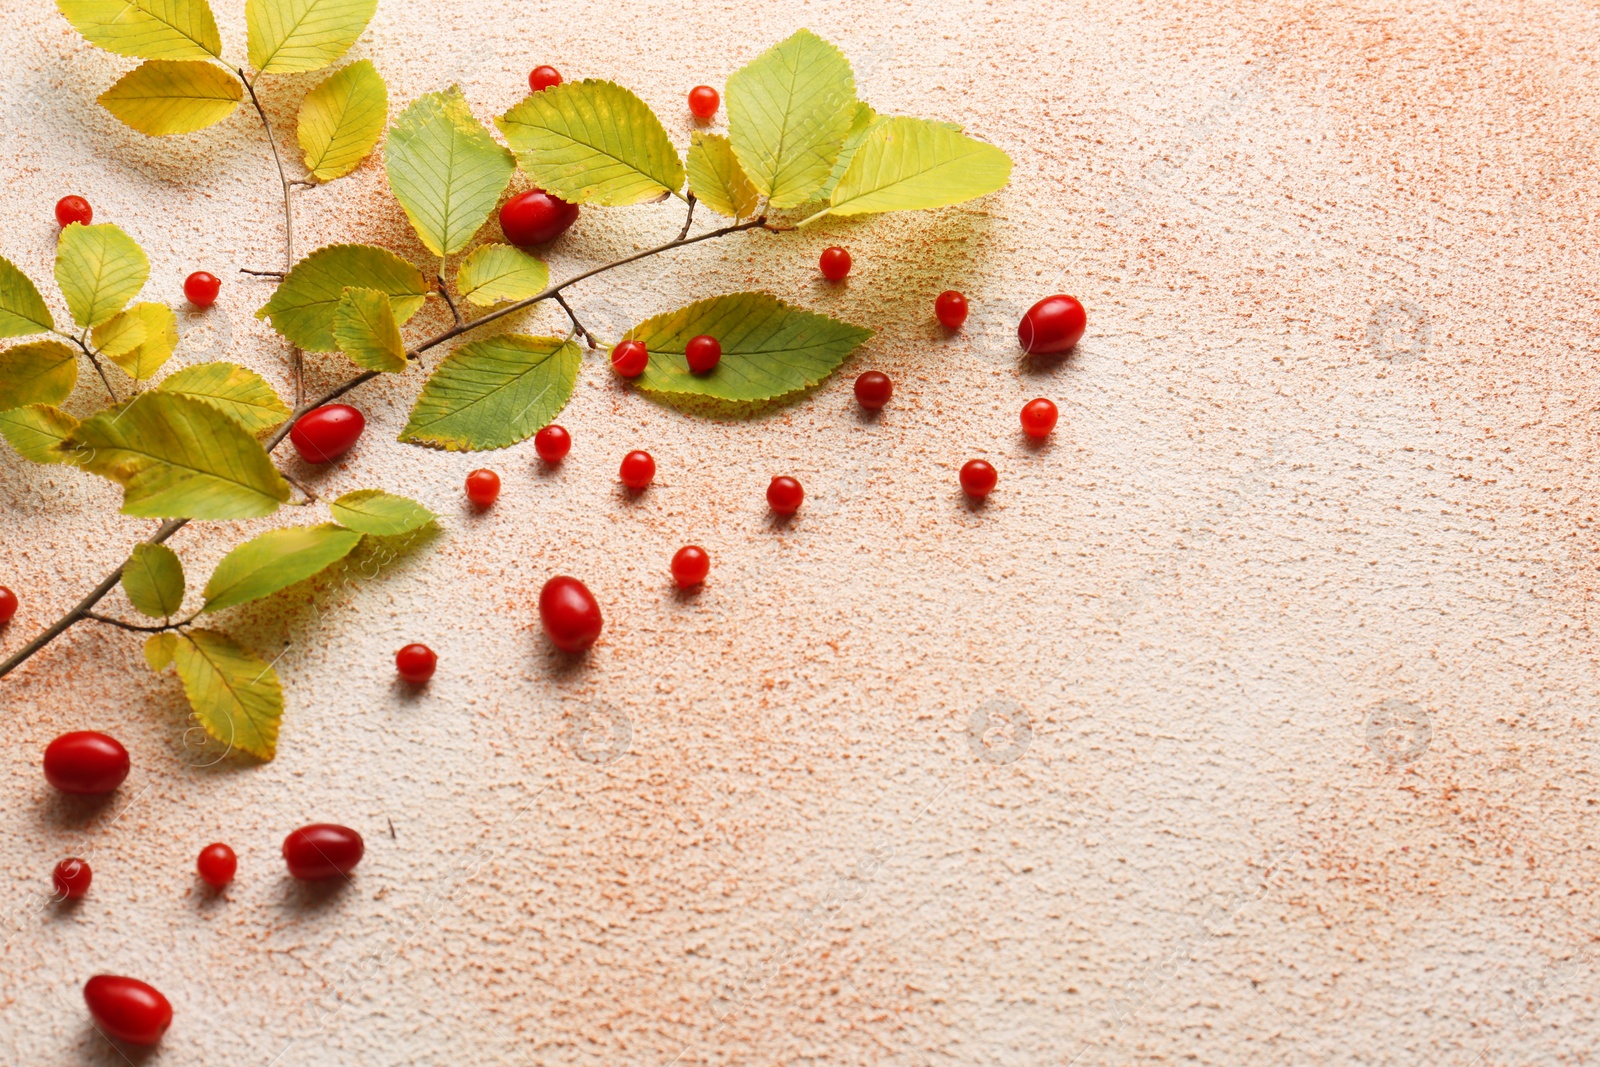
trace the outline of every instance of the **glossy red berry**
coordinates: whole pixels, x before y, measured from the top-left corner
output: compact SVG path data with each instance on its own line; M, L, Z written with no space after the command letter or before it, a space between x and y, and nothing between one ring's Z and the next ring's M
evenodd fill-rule
M320 464L336 461L352 449L365 429L365 419L359 410L344 404L328 404L308 412L296 422L290 432L291 442L302 459L309 463Z
M648 353L645 345L641 342L633 340L625 340L616 345L612 352L612 362L615 372L621 376L629 378L637 377L645 371L648 361Z
M1023 431L1031 438L1040 439L1046 437L1053 431L1058 419L1058 409L1053 402L1045 398L1039 398L1031 401L1022 408L1020 418Z
M220 280L210 273L203 271L196 271L187 277L184 284L185 295L191 304L199 308L208 308L214 304L220 291Z
M857 400L863 408L876 411L884 407L892 397L893 389L892 381L886 374L876 371L866 371L855 380L854 389Z
M57 864L53 872L53 881L56 894L59 898L69 900L81 898L87 894L92 880L92 872L87 862L77 858L67 858Z
M530 72L528 79L531 92L540 92L548 88L561 84L563 80L562 75L554 67L546 65L540 65Z
M708 575L710 567L710 559L708 553L699 546L690 545L679 549L672 558L671 569L675 582L680 588L687 589L700 585Z
M976 459L968 462L960 469L960 481L963 491L972 498L982 500L992 491L997 483L997 473L994 467L986 461Z
M170 1002L152 986L133 978L107 975L96 975L88 980L83 990L86 1003L95 1024L106 1036L135 1044L153 1044L159 1040L171 1024L173 1012Z
M282 852L290 874L297 879L315 880L349 875L364 855L364 842L361 835L353 829L335 824L312 824L293 831L284 840Z
M418 643L412 643L403 647L396 653L395 660L397 672L405 681L413 685L421 685L427 682L435 672L437 664L437 655L428 646Z
M43 761L44 774L48 782L63 793L78 795L97 795L113 792L124 780L130 771L130 760L126 749L115 739L106 734L93 731L75 731L58 736L46 748Z
M640 450L634 450L625 455L619 468L619 478L626 487L633 490L643 490L651 484L656 470L656 466L652 456L647 452Z
M560 236L575 222L579 215L579 206L539 190L530 190L511 199L500 209L499 218L502 230L507 240L512 244L525 247L545 244Z
M702 120L709 120L717 111L720 105L720 95L714 88L703 85L692 88L688 95L688 102L691 112L698 118Z
M481 509L487 508L495 502L500 492L501 480L495 472L485 469L471 471L465 481L465 491L472 504Z
M848 251L841 247L834 246L826 249L822 252L819 261L819 267L822 273L828 280L836 282L845 278L849 273L853 262Z
M222 843L214 843L205 847L199 854L197 861L197 871L202 880L215 889L221 889L233 880L237 867L237 858L231 847Z
M561 425L551 424L541 429L535 436L534 444L536 452L543 461L550 464L558 463L567 456L571 449L572 437Z
M60 199L55 206L55 215L61 227L74 223L89 225L93 217L93 209L87 200L78 195L69 195Z
M767 500L772 511L780 515L792 515L798 510L804 500L804 492L800 483L791 476L777 476L772 479L767 490Z
M935 313L938 320L945 327L953 330L961 327L968 316L969 309L966 297L958 291L949 290L941 293L935 300Z
M540 592L539 611L544 632L558 649L570 653L583 653L593 646L602 631L603 621L598 602L581 581L567 576L558 576L548 580Z
M15 593L9 588L0 586L0 626L4 626L11 621L19 607L19 601Z
M1079 341L1086 329L1086 313L1081 303L1072 296L1054 295L1039 301L1025 313L1018 327L1018 337L1023 350L1029 354L1055 354L1068 351Z
M707 374L719 364L722 353L721 346L717 338L706 335L699 335L692 338L687 342L685 354L689 368L694 374Z

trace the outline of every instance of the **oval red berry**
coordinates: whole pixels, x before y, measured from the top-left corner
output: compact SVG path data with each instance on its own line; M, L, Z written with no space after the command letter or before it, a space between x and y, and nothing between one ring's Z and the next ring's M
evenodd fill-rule
M641 342L633 340L625 340L616 345L612 352L612 363L615 372L621 376L629 378L637 377L645 371L648 363L648 353L645 345Z
M114 738L96 731L75 731L58 736L47 747L44 754L43 767L46 780L61 792L77 795L98 795L113 792L124 780L130 771L130 760L126 749Z
M187 277L184 284L185 295L191 304L200 308L208 308L214 304L220 292L220 280L207 271L196 271Z
M93 210L88 201L81 196L69 195L60 199L55 206L55 215L60 226L64 227L73 223L88 225L93 219Z
M557 464L568 455L572 445L571 435L560 425L552 424L543 428L536 434L534 443L536 452L543 461L550 464Z
M862 407L869 410L878 410L884 407L892 397L893 389L892 381L886 374L876 371L866 371L855 380L854 390L857 400Z
M690 371L697 374L710 373L720 362L722 351L719 339L708 335L697 335L687 342L685 354Z
M714 116L720 105L720 95L714 88L703 85L692 88L688 95L688 103L691 111L698 119L707 120Z
M974 459L968 462L960 470L960 481L963 491L972 498L981 500L991 492L997 483L997 473L994 467L986 461Z
M171 1024L173 1012L170 1002L152 986L133 978L97 974L84 985L84 999L97 1027L109 1037L137 1044L152 1044L159 1040Z
M655 462L649 453L641 450L636 450L625 455L619 469L619 478L626 487L633 490L643 490L651 484L656 470Z
M700 546L690 545L679 549L672 558L671 569L676 584L681 588L688 589L702 584L709 574L710 560L708 553Z
M1072 296L1054 295L1039 301L1025 313L1018 327L1019 342L1027 354L1058 354L1069 350L1078 343L1086 329L1086 313L1081 303Z
M413 685L425 684L434 674L437 666L437 655L427 645L412 642L398 651L395 658L397 673L407 682Z
M56 894L61 899L79 899L88 893L92 879L92 872L87 862L77 858L68 858L57 864L53 872L53 882Z
M540 92L548 88L561 84L563 80L562 76L556 68L548 65L541 65L536 67L530 72L528 80L531 92Z
M202 880L215 889L220 889L233 881L237 867L237 858L231 847L222 843L214 843L202 849L197 860L197 871Z
M350 451L358 441L365 427L364 416L355 408L342 404L328 404L310 411L295 423L290 432L290 439L298 454L308 463L321 464L336 461Z
M477 507L481 509L491 506L497 499L501 488L501 480L495 472L485 469L479 469L469 473L465 482L465 491L470 501Z
M553 644L562 651L575 654L587 651L597 640L603 628L603 620L598 602L582 582L569 576L558 576L547 581L540 593L539 610L543 629Z
M954 330L960 328L968 317L969 309L967 298L959 291L949 290L940 294L935 300L935 314L940 323L947 328Z
M14 617L19 606L19 601L15 593L9 588L0 586L0 627L8 624Z
M1038 398L1025 405L1020 414L1022 428L1029 437L1037 439L1046 437L1053 431L1058 419L1058 410L1055 404L1047 398Z
M364 855L364 842L361 835L353 829L335 824L311 824L291 832L284 840L282 852L290 874L297 879L316 880L348 875L358 864Z
M804 499L803 486L791 476L777 476L772 479L767 490L767 500L772 511L780 515L792 515L798 510Z
M825 249L821 254L819 261L819 268L821 272L828 280L836 282L841 280L849 274L852 264L852 260L848 250L836 246Z
M515 245L525 247L545 244L557 238L571 226L579 216L579 206L539 190L530 190L515 197L500 208L499 219L506 240Z

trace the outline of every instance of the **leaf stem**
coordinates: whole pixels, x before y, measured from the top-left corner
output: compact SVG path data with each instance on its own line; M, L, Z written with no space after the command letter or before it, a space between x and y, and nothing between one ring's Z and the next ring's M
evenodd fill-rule
M686 198L687 207L687 211L683 226L678 236L678 240L681 241L687 237L692 224L695 206L697 202L695 195L691 191Z
M285 274L292 268L295 262L294 241L294 219L292 205L291 188L293 184L286 174L273 129L251 81L241 67L234 69L243 84L257 113L264 130L281 185L285 223ZM304 398L303 353L297 345L291 349L294 387L297 406Z
M55 333L77 345L93 366L102 381L113 404L118 403L119 399L96 353L87 346L82 338L56 330Z
M573 310L562 295L558 291L553 297L566 313L571 321L575 332L583 337L591 350L597 349L599 346L595 338L579 320Z
M439 294L444 300L452 314L455 323L458 327L463 321L457 305L451 297L442 274L436 274L436 279Z

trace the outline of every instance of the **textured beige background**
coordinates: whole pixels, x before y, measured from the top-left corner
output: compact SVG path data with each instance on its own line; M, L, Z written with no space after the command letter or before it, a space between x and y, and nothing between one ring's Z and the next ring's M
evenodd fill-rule
M552 473L525 446L487 457L506 482L494 511L468 515L458 487L483 460L395 444L416 380L363 389L371 430L345 465L311 477L334 492L380 484L442 510L442 535L398 558L236 613L233 629L278 661L291 702L276 763L242 770L187 746L177 681L148 675L127 635L82 626L1 684L0 1062L123 1064L89 1028L78 989L99 970L142 975L168 992L178 1017L152 1064L1577 1064L1597 1057L1596 546L1596 7L1592 4L1135 3L409 4L387 0L358 47L389 79L393 107L456 80L484 118L510 106L535 62L632 85L688 144L684 96L804 24L844 46L878 108L958 121L1017 160L1009 190L958 210L706 245L580 286L575 302L602 333L701 295L757 286L879 329L856 361L807 401L751 424L695 421L641 400L592 360L566 414L576 450ZM226 279L215 311L185 315L180 363L228 356L284 381L282 349L251 315L268 291L234 272L281 256L273 173L248 115L192 137L152 142L122 128L92 101L130 63L86 46L42 0L7 0L0 77L0 252L48 280L57 196L78 191L144 243L154 267L145 298L178 302L183 275L204 266ZM0 580L24 594L0 651L15 648L99 578L151 524L114 517L116 492L76 473L20 465L0 461ZM376 165L299 198L304 245L363 239L420 255ZM40 750L58 731L110 728L132 749L136 769L110 806L54 797L37 772ZM276 852L285 831L311 819L356 825L370 845L353 885L325 894L290 883ZM584 577L608 613L603 643L575 667L551 656L536 631L535 591L557 571ZM671 235L679 215L665 207L589 212L551 256L557 276ZM1071 360L1024 363L1011 333L1022 308L1056 290L1084 299L1091 330ZM72 852L92 857L96 885L81 907L45 906L50 866ZM240 878L220 901L197 890L192 857L218 837L239 849ZM714 577L699 597L678 597L665 579L669 553L690 539L710 548ZM1032 723L1026 751L975 747L969 716L1008 707ZM440 650L441 673L419 696L395 684L390 654L413 638ZM257 526L211 523L172 542L197 574ZM895 376L895 404L874 422L857 414L848 383L866 366ZM642 445L660 461L659 485L633 503L615 489L617 458ZM774 526L761 491L776 472L797 473L810 494L798 522ZM1041 393L1061 404L1062 425L1045 448L1022 442L1015 413ZM963 504L954 471L973 455L996 462L1001 486L985 509ZM972 294L973 321L948 339L930 322L931 295L949 285ZM857 257L846 287L818 284L815 253L838 239ZM311 79L277 78L265 94L285 125ZM231 55L244 51L240 5L219 11Z

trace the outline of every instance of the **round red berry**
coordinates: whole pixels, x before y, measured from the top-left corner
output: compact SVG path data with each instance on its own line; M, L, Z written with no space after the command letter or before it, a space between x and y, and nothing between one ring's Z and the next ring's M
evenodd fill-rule
M656 470L656 465L650 453L640 450L634 450L625 455L619 468L619 478L626 487L633 490L643 490L651 484Z
M953 330L958 329L964 324L969 312L968 301L962 293L952 290L948 290L941 293L935 300L935 313L938 320L945 327Z
M776 476L770 482L766 495L771 510L780 515L792 515L798 510L804 500L804 492L800 483L791 476Z
M47 782L62 792L77 795L99 795L112 792L124 781L131 769L128 751L114 737L95 731L75 731L58 736L45 748L43 768Z
M720 105L720 95L714 88L703 85L692 88L688 95L688 102L691 112L698 118L702 120L709 120L717 111Z
M635 340L625 340L616 345L613 349L611 357L614 370L618 375L628 378L636 377L643 373L648 364L648 354L645 344Z
M184 284L185 295L191 304L199 308L208 308L214 304L220 291L220 280L210 273L203 271L195 271L187 277Z
M699 546L690 545L679 549L672 558L671 569L675 582L680 588L687 589L700 585L708 575L710 567L710 559L708 553Z
M963 491L972 498L982 500L993 490L997 482L997 473L994 467L986 461L976 459L968 462L960 469L960 480Z
M405 646L396 653L395 660L397 672L407 682L413 685L421 685L427 682L435 672L437 664L437 655L428 646L418 643L413 643Z
M528 79L531 92L539 92L562 83L563 79L560 73L554 67L547 65L540 65L530 72Z
M471 471L465 481L466 494L473 505L481 509L487 508L495 502L500 492L501 480L495 472L485 469Z
M886 374L876 371L867 371L858 376L853 387L857 400L863 408L876 411L884 407L892 397L893 389L892 381Z
M685 354L690 371L697 374L704 374L713 370L719 363L722 355L721 346L717 338L707 335L697 335L687 342Z
M171 1024L173 1012L170 1002L152 986L133 978L107 975L96 975L87 981L83 993L88 1009L97 1027L108 1037L136 1044L152 1044L159 1040Z
M545 244L560 236L575 222L579 215L579 206L539 190L530 190L511 199L500 209L499 218L504 237L512 244L525 247Z
M848 251L841 247L834 246L826 249L822 252L819 261L819 267L822 273L828 280L836 282L845 278L849 273L853 262Z
M78 195L69 195L60 199L55 206L55 215L60 226L64 227L73 223L88 225L93 217L93 209L87 200Z
M332 462L342 457L353 448L364 430L365 420L360 411L345 404L328 404L308 412L295 423L290 432L291 442L302 459L308 463L319 464Z
M293 831L284 840L282 852L290 874L297 879L315 880L348 875L357 866L364 854L364 842L361 835L353 829L335 824L312 824Z
M1086 329L1086 313L1081 303L1072 296L1054 295L1039 301L1025 313L1018 326L1018 335L1021 346L1029 354L1055 354L1068 351L1079 341Z
M7 587L0 586L0 626L4 626L11 621L19 607L19 601L15 593Z
M569 576L558 576L548 580L540 592L539 611L544 632L558 649L568 653L583 653L593 646L602 631L603 621L598 602L582 582Z
M56 894L59 898L69 900L81 898L87 894L92 880L92 872L87 862L77 858L67 858L57 864L53 872L53 881Z
M221 889L233 880L237 867L237 858L232 848L223 843L214 843L205 847L199 854L197 861L197 871L202 880L215 889Z
M535 436L534 444L536 452L543 461L550 464L557 464L568 455L572 446L572 436L560 425L552 424L544 427Z
M1021 411L1020 417L1023 430L1029 437L1038 439L1046 437L1053 431L1058 419L1058 409L1053 402L1045 398L1038 398L1025 405Z

